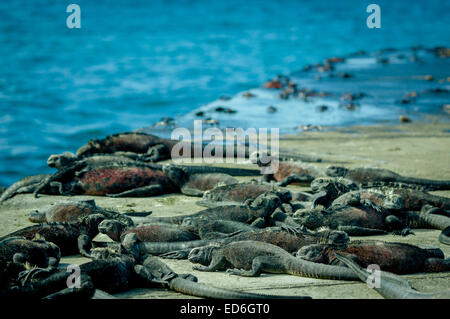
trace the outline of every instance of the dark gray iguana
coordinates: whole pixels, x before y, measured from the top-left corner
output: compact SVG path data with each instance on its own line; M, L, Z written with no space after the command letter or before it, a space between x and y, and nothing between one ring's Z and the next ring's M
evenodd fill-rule
M280 188L273 185L251 182L246 183L238 183L230 185L218 186L209 191L205 192L201 201L197 202L198 205L209 207L216 207L222 205L226 205L244 203L255 199L259 196L268 193L272 193L278 196L282 202L288 202L292 199L292 195L289 190Z
M181 192L186 195L193 196L203 196L204 192L210 190L219 185L228 185L237 183L238 181L230 175L222 173L189 173L188 168L186 167L182 167L168 164L170 165L164 165L163 169L164 173L171 179L174 184L178 186Z
M187 257L192 248L216 244L225 244L233 242L248 240L258 241L270 243L280 247L288 252L292 253L304 246L316 243L331 243L337 245L345 244L349 241L349 237L345 232L339 231L326 231L314 233L304 232L298 232L293 234L279 227L270 227L258 231L241 233L231 236L223 238L218 238L207 240L197 240L182 242L173 242L169 243L161 242L139 242L140 251L145 254L158 255L165 258L182 259Z
M14 183L1 193L0 200L0 204L17 194L28 193L33 193L40 183L51 175L45 174L41 174L39 175L35 175L26 177Z
M85 217L79 221L70 223L64 222L43 223L23 228L0 238L2 240L12 237L22 237L30 240L38 238L39 239L44 239L55 244L60 248L62 256L66 256L81 253L83 256L90 257L91 240L98 234L98 226L105 218L105 216L101 214L93 214Z
M381 295L385 298L394 299L450 299L450 290L441 291L439 292L425 293L417 291L410 287L404 285L400 285L396 279L395 275L380 277L380 285L373 288ZM336 258L343 263L357 275L359 279L363 282L368 282L369 276L372 274L363 269L359 265L349 258L340 254L336 254ZM396 277L400 280L400 277Z
M387 169L373 168L359 168L349 169L337 166L331 166L326 171L326 175L334 177L343 177L353 181L361 185L380 182L389 184L396 183L409 184L421 186L429 190L450 190L450 180L432 180L410 177L405 177Z
M277 246L264 242L260 242L248 240L244 241L234 242L221 246L212 245L193 249L189 254L188 259L193 263L198 263L204 266L193 266L193 270L206 271L226 271L235 275L255 277L260 275L263 272L294 275L315 278L345 280L357 280L358 278L354 273L347 268L343 267L320 264L300 259L293 256L285 250Z
M160 223L161 224L149 224L131 227L130 227L116 220L103 220L98 227L99 232L108 235L112 240L120 242L127 233L135 233L139 241L148 242L165 242L188 241L198 239L198 237L189 231L177 225Z
M147 155L147 159L153 161L159 161L171 158L173 152L180 158L187 158L199 153L203 154L204 148L209 144L201 144L197 146L197 144L188 142L183 142L161 138L157 136L141 132L127 132L110 135L103 139L97 139L91 140L85 145L78 149L76 153L77 157L89 156L95 154L103 154L121 152L129 152ZM311 156L281 152L279 157L283 159L293 159L307 161L320 161L322 160ZM246 145L244 155L248 159L250 150ZM239 157L237 147L233 147L235 157ZM184 154L184 149L189 150L189 154Z
M163 223L182 224L185 219L207 218L211 220L229 220L251 224L261 227L267 225L267 220L277 207L282 203L278 196L271 194L262 194L249 205L229 205L210 208L188 215L183 215L168 217L156 217L132 218L137 223Z

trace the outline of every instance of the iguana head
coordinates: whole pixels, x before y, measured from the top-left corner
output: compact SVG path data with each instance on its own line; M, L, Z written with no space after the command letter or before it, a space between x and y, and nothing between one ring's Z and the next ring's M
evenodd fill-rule
M29 221L33 222L34 223L43 223L47 221L46 218L46 213L43 211L34 210L29 213L29 218L28 216Z
M295 215L294 219L297 223L302 225L308 228L313 230L318 228L322 226L324 221L324 217L322 213L322 212L315 210L310 210L304 209L306 210L300 210L295 213Z
M332 245L334 246L341 247L345 245L349 242L350 239L346 232L343 231L333 230L328 229L320 232L321 238L321 243L326 244Z
M327 176L336 177L343 177L348 171L348 169L343 167L337 166L331 166L326 169L326 174Z
M100 233L108 235L112 240L116 241L120 241L120 236L127 226L123 223L119 221L115 220L108 219L104 220L98 225L98 229Z
M49 157L47 161L48 166L60 169L70 166L77 160L77 158L74 153L69 152L65 152L61 154L54 154Z
M327 251L326 247L327 248L329 246L322 244L311 244L313 245L308 245L301 248L297 251L296 256L309 261L316 262L324 263L328 263L328 257L326 253Z
M405 206L404 199L400 196L396 194L389 194L383 201L382 205L381 206L386 209L395 210L400 210L404 209Z
M162 169L163 171L168 177L171 180L177 185L183 185L187 177L187 174L185 170L181 167L170 164L165 164Z
M209 245L211 246L206 246L194 248L191 250L188 256L188 260L192 263L198 263L202 265L206 266L210 264L213 257L213 252L221 248L220 247L219 245Z

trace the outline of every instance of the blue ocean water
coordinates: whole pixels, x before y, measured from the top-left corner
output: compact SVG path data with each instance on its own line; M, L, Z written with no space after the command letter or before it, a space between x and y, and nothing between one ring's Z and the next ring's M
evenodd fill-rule
M111 1L12 0L0 2L0 185L5 186L24 176L53 171L45 165L49 154L75 150L90 139L103 137L110 133L132 130L147 126L165 116L181 116L223 95L231 95L257 86L280 73L287 73L332 56L337 56L360 50L371 51L386 47L434 46L450 44L450 2L437 0L379 1L342 0L338 1L240 1L236 0L220 1L131 1L121 0ZM381 6L382 29L367 29L366 24L366 6L374 1ZM68 29L66 25L66 5L74 2L81 6L82 29Z

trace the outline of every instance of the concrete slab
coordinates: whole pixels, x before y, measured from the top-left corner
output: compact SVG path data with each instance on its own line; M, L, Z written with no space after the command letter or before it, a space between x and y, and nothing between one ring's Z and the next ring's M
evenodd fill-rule
M324 167L332 164L350 166L370 166L388 168L405 175L436 179L450 179L450 123L413 124L390 127L383 126L346 128L332 132L310 132L295 136L283 136L279 146L292 152L322 156L325 161L316 165ZM288 296L307 295L317 298L381 298L378 294L363 283L315 279L284 275L263 274L260 278L248 278L233 276L223 272L207 273L192 270L192 264L184 260L164 260L177 273L191 273L198 277L199 282L219 287L251 292L276 294ZM193 213L205 208L195 204L200 198L174 194L150 198L114 198L87 196L73 196L77 199L95 199L98 206L122 212L129 211L153 211L153 216L170 216ZM30 194L16 196L0 206L0 236L32 224L27 218L30 211L67 198L60 196L47 196L43 195L36 199ZM437 239L440 232L436 230L415 230L415 235L404 237L389 235L351 238L352 240L373 239L436 246L443 250L447 258L450 257L450 246L442 245ZM434 274L417 274L405 276L415 288L421 291L436 291L450 288L450 272ZM195 298L160 288L134 289L115 296L122 298ZM64 257L61 264L80 264L90 260L78 256ZM433 192L450 198L450 191ZM289 186L296 190L305 190L305 187ZM252 178L246 177L240 181L246 181Z

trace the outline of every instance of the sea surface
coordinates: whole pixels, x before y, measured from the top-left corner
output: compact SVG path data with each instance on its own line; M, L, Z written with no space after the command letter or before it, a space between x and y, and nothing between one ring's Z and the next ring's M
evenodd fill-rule
M235 96L240 92L253 89L279 74L294 74L306 65L320 62L329 57L346 55L359 50L370 52L389 47L404 49L419 45L429 47L450 45L450 2L441 0L379 1L342 0L336 1L240 1L236 0L218 1L131 1L119 0L111 1L12 0L0 2L0 185L5 186L27 175L53 172L45 165L49 154L74 151L90 139L103 137L111 133L134 130L148 126L164 117L183 118L222 96ZM294 113L279 124L288 127L301 124L327 125L331 118L308 107L299 120ZM369 124L391 115L384 107L353 118L333 116L333 125ZM66 5L76 2L81 8L81 29L67 29L66 24ZM381 6L381 29L368 29L366 25L366 6L374 2Z

